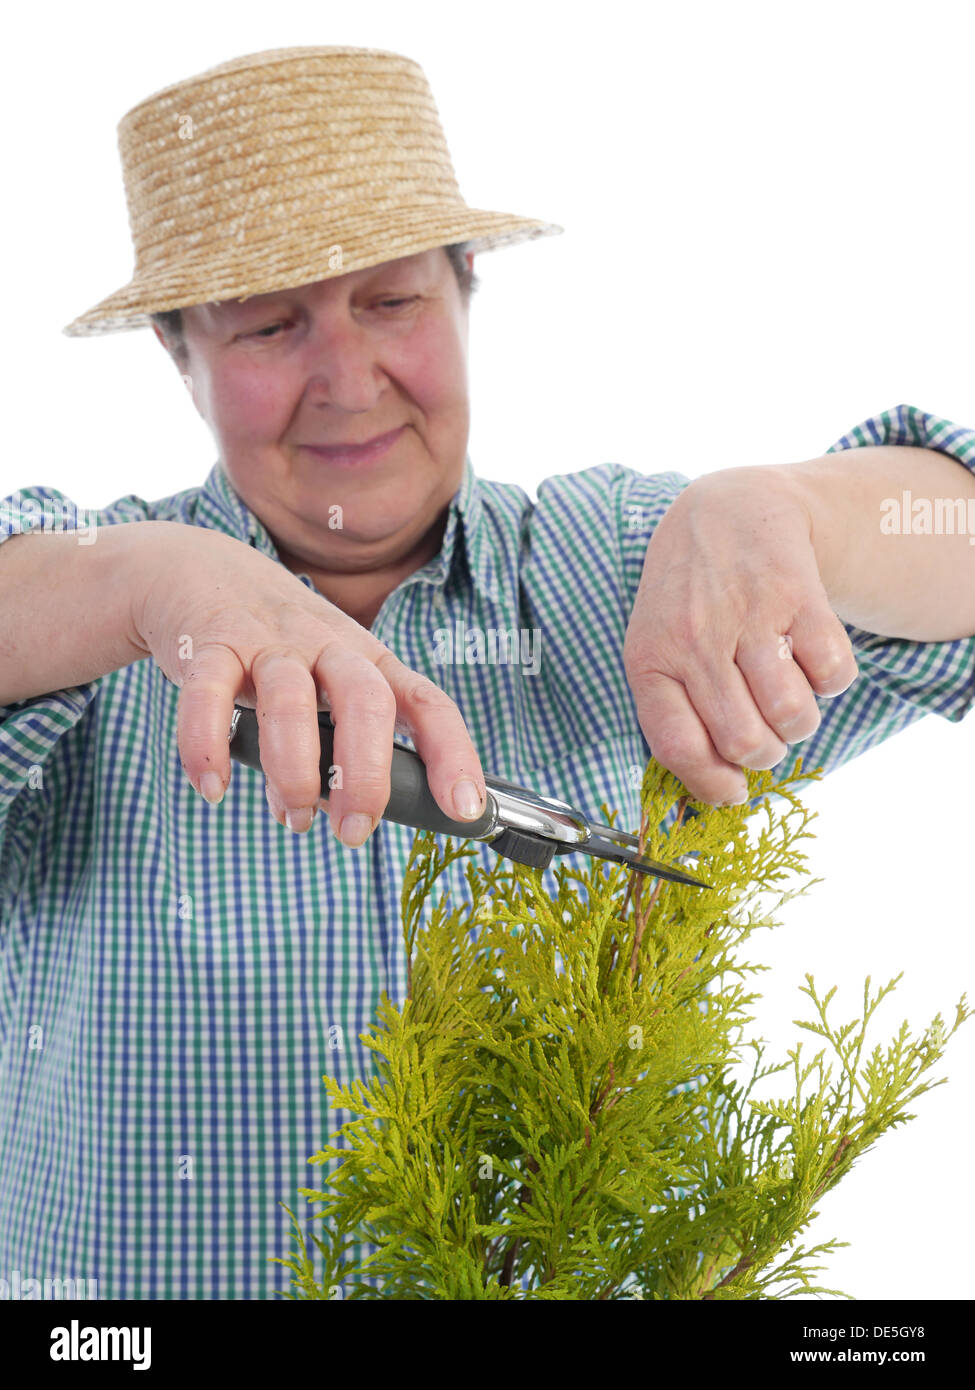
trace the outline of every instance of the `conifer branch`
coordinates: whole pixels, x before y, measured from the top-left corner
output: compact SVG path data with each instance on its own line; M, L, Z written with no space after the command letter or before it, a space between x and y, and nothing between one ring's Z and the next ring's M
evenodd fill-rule
M823 1194L829 1185L829 1180L832 1174L853 1142L851 1136L845 1136L837 1147L832 1157L822 1180L813 1193L812 1199L813 1203Z
M512 1281L514 1265L520 1244L520 1239L516 1237L512 1242L507 1252L498 1282L504 1286L510 1286ZM519 1208L523 1208L531 1197L531 1189L526 1183L521 1189L518 1195L517 1201ZM539 1173L539 1165L532 1156L527 1155L525 1167L534 1174Z
M693 854L711 891L698 893L595 863L587 874L560 864L549 876L499 860L486 867L481 849L421 834L414 839L401 899L407 992L400 1006L384 996L370 1031L359 1036L375 1060L375 1078L343 1086L325 1077L332 1107L352 1114L311 1162L331 1167L324 1190L300 1189L310 1201L324 1202L324 1239L313 1238L319 1269L295 1219L297 1254L276 1261L292 1271L291 1296L414 1299L754 1299L820 1292L810 1260L835 1249L835 1240L808 1250L795 1243L816 1214L815 1204L887 1130L912 1118L905 1107L933 1085L922 1076L942 1055L949 1036L972 1014L962 996L950 1032L938 1015L924 1036L913 1039L906 1023L886 1049L865 1050L866 1027L896 980L872 995L867 977L861 1019L834 1027L828 1013L835 988L819 999L811 974L804 988L819 1016L796 1024L822 1038L825 1048L805 1063L798 1044L785 1062L764 1064L762 1047L745 1036L753 1000L744 981L765 966L744 959L742 945L793 897L818 880L787 887L805 867L800 847L813 818L797 797L801 758L790 775L746 772L750 799L737 809L691 804L679 781L651 759L644 778L639 848L672 863ZM791 1068L795 1093L783 1099L753 1100L753 1087ZM742 1045L756 1051L751 1077L741 1085L732 1078ZM838 1080L824 1061L827 1047L840 1063ZM778 900L771 909L758 904L769 889ZM750 838L748 820L758 815L760 833Z
M636 926L630 960L629 967L631 979L635 979L639 961L639 953L646 927L653 909L660 895L663 886L664 880L657 878L654 883L648 902L645 907L642 902L642 893L638 888L635 898L634 915Z

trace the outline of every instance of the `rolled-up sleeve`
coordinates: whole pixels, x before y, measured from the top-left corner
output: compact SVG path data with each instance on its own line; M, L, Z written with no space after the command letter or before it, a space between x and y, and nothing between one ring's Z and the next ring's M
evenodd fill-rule
M802 755L804 770L821 766L826 772L851 760L930 713L957 723L975 706L975 636L930 642L880 636L844 622L860 672L848 690L833 698L816 697L822 718L820 726L810 738L791 747L779 767ZM975 470L975 431L908 405L900 405L859 423L825 452L888 445L920 447L943 452L970 470Z
M8 919L10 908L20 892L27 871L41 837L41 827L55 817L70 795L84 755L85 729L83 721L94 703L96 684L87 684L10 706L0 706L0 930Z

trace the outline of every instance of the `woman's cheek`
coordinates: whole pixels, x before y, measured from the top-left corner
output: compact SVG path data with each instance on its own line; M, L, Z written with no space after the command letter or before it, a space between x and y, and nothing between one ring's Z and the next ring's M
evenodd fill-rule
M280 438L286 429L291 415L287 405L287 384L278 379L271 380L266 372L253 371L237 375L222 384L219 397L220 403L219 413L222 431L229 437L246 438L252 442L274 441Z

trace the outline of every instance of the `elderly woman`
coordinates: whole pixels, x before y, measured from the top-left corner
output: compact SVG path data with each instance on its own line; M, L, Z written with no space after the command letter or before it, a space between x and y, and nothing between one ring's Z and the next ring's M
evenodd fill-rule
M326 1070L342 1084L371 1073L371 1055L360 1041L384 992L401 999L405 977L397 904L412 831L383 820L395 731L414 742L441 808L468 821L484 807L484 769L593 809L605 801L635 825L641 772L651 750L703 802L742 802L745 768L770 768L800 750L808 767L837 767L930 711L960 721L975 701L975 553L965 535L882 530L881 503L903 495L975 500L975 434L906 406L864 423L816 460L688 478L605 465L544 481L537 496L475 476L468 454L467 331L475 254L561 229L529 218L468 208L460 196L425 75L410 59L368 49L277 50L235 60L148 98L124 118L118 130L137 261L132 282L68 326L77 335L154 325L215 439L219 458L204 485L152 503L129 495L96 514L95 544L81 544L75 503L40 486L5 501L0 596L0 838L4 1036L0 1086L0 1267L95 1281L102 1299L271 1298L284 1279L266 1257L286 1252L290 1232L282 1208L309 1179L305 1161L337 1126L318 1078ZM257 708L265 779L229 763L228 732L234 702ZM328 707L335 722L334 776L322 801L317 712ZM485 635L512 629L528 640L493 648Z

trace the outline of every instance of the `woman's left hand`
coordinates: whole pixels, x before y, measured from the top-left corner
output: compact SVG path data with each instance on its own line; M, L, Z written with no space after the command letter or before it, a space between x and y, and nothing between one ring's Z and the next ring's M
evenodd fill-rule
M624 646L625 670L636 701L640 723L655 758L682 781L693 799L712 804L744 801L747 789L741 768L769 769L785 756L788 746L810 737L821 721L815 696L837 696L850 686L858 671L850 641L827 597L812 540L812 520L802 492L785 470L771 466L726 469L694 480L672 504L651 536Z

